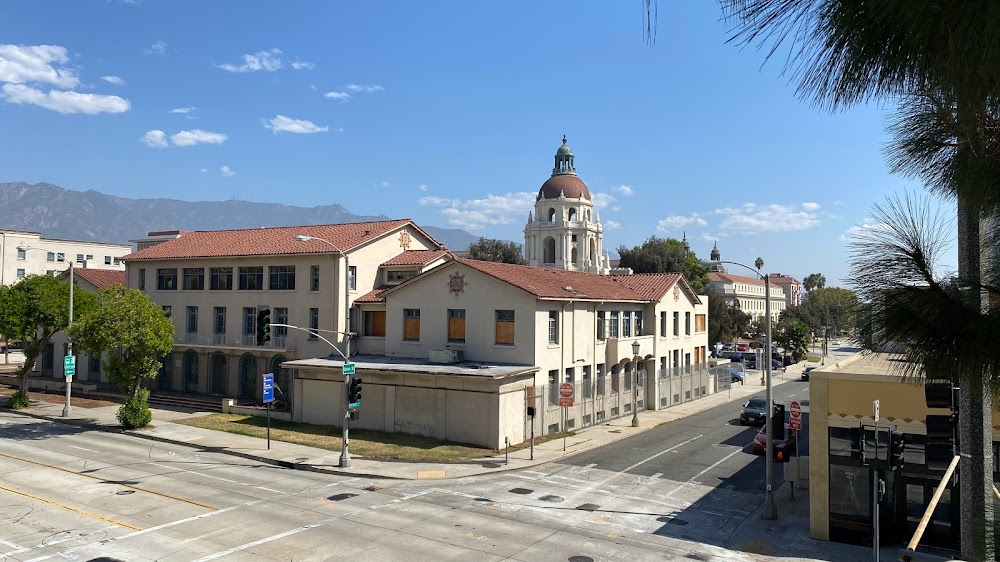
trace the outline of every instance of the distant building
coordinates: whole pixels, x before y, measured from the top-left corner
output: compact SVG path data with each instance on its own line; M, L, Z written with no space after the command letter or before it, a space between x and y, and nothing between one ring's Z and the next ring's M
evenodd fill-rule
M766 303L765 296L765 284L763 279L722 273L713 271L708 273L709 285L727 304L738 308L755 319L764 316ZM772 285L770 289L771 311L772 321L777 321L780 314L786 307L786 299L784 289L777 285Z
M71 261L76 268L125 270L121 258L131 252L131 245L121 244L45 238L38 232L11 230L0 230L0 284L10 285L29 275L56 275L68 269Z

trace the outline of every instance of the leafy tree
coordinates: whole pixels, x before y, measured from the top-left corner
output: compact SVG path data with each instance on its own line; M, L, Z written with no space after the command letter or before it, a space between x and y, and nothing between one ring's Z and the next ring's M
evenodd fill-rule
M748 331L752 340L763 340L766 335L766 316L761 315L751 321Z
M807 353L810 340L810 328L805 324L798 321L780 321L772 337L777 345L785 350L785 353L790 354L797 362Z
M96 355L106 353L102 368L121 391L129 393L129 398L119 410L119 418L126 427L139 427L149 422L143 411L148 411L144 394L139 392L142 379L155 377L161 365L159 358L170 351L173 345L174 328L170 319L165 316L161 308L138 290L115 286L101 291L98 297L99 306L90 314L83 317L69 329L69 333L80 346L89 353Z
M708 283L708 268L702 265L695 254L684 249L682 242L671 238L663 239L656 236L651 236L641 245L630 249L624 246L617 248L620 257L619 266L631 268L635 273L682 273L696 291L702 290Z
M522 256L521 247L514 242L495 239L480 238L478 242L472 244L469 248L469 258L476 260L503 263L517 264L522 265L526 263Z
M749 329L750 321L750 316L735 307L728 305L719 293L709 287L704 294L708 297L708 334L710 343L732 341Z
M5 289L0 300L0 332L5 338L22 341L25 360L16 373L19 383L19 392L26 395L28 390L28 375L32 370L39 356L54 334L67 328L69 317L69 284L67 280L51 276L31 275ZM95 299L93 295L84 291L74 291L74 317L79 318L95 308Z
M807 275L803 281L803 286L808 293L817 288L821 289L825 287L826 280L824 275L817 273Z
M779 321L801 322L817 334L822 333L823 326L831 326L837 333L850 332L855 328L858 303L858 299L854 292L847 289L835 288L818 288L808 292L805 300L798 306L786 308L779 317Z

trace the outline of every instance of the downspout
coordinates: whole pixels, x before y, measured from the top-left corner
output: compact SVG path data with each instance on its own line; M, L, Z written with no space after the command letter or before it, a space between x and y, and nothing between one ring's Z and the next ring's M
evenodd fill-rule
M597 361L596 352L598 339L597 338L597 311L599 307L603 305L606 301L602 301L595 303L593 328L594 332L593 343L593 348L595 352L592 359L592 373L593 377L592 390L592 425L596 425L596 390L597 380L596 359ZM605 362L606 362L606 351L605 352ZM605 368L607 369L606 363L605 364Z

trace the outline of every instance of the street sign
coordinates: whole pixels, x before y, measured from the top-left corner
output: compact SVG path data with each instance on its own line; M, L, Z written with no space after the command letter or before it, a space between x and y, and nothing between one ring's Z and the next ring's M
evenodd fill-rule
M64 377L71 377L75 375L76 357L71 355L69 356L64 356Z
M874 419L875 422L878 422L880 418L880 404L879 400L875 399L873 403Z
M791 418L796 419L800 418L801 414L801 408L799 402L795 401L791 401L789 409L790 415Z
M572 383L562 383L559 388L559 406L564 407L570 407L574 405L574 387Z
M355 375L355 364L346 362L343 365L343 375Z
M789 419L789 430L801 430L802 422L801 418L796 418L794 417Z
M269 403L274 401L274 391L273 380L274 376L272 372L267 374L263 374L263 391L262 402Z

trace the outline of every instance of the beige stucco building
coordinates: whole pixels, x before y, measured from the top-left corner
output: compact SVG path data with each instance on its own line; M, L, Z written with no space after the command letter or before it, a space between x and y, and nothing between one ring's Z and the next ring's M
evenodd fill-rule
M766 308L765 287L765 281L759 278L736 275L712 270L708 275L710 287L730 306L735 306L754 319L764 317ZM781 285L770 284L770 293L772 321L777 322L780 313L785 310L787 301L784 290Z
M10 285L29 275L55 275L68 269L71 261L78 268L125 270L121 258L131 252L131 246L127 244L118 244L45 238L37 232L10 230L0 230L0 284Z

